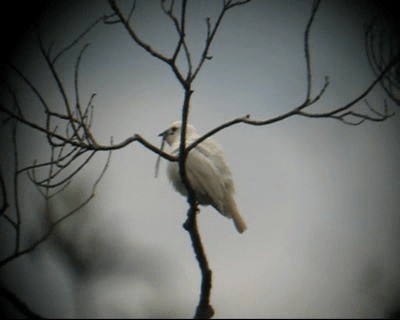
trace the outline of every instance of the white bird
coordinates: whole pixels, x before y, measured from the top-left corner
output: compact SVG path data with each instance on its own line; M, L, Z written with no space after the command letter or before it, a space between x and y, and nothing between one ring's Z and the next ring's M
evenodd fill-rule
M189 152L185 164L186 173L189 181L195 193L197 201L203 205L211 205L219 212L226 217L232 219L237 230L241 233L245 231L247 227L238 210L234 197L234 185L231 172L222 149L213 139L207 138ZM176 155L179 154L180 139L181 133L181 121L175 121L167 130L160 134L172 149L172 153ZM182 195L187 196L187 190L180 177L178 162L169 162L167 168L167 175L176 190ZM192 125L187 124L186 131L186 147L200 137Z

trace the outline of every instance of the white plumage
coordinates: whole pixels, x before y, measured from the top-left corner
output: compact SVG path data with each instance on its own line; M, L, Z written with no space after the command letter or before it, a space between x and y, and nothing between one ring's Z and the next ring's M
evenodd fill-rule
M197 201L203 205L212 205L218 212L227 217L233 219L236 229L241 233L245 231L247 227L244 221L239 214L236 203L233 197L234 193L234 185L230 169L226 161L222 148L210 138L202 142L189 152L185 165L187 176L192 187L195 192ZM179 153L180 138L181 132L181 122L176 120L171 127L162 133L166 142L171 146L172 152L175 155ZM167 174L170 181L178 192L185 196L187 195L187 190L181 180L179 172L179 166L177 162L168 162ZM186 145L189 145L200 137L193 126L187 123L186 132Z

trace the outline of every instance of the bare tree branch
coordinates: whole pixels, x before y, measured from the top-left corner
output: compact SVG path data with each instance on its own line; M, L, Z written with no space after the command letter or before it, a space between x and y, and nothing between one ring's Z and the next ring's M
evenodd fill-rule
M18 189L19 187L18 182L18 178L19 158L17 142L17 121L13 121L12 130L12 143L13 149L14 165L15 169L13 179L14 188L13 191L14 203L16 219L15 223L16 227L15 230L15 244L14 253L18 252L20 248L21 234L21 215L19 201Z
M186 41L185 26L185 22L187 1L182 1L182 4L180 20L173 14L175 1L172 0L169 9L166 5L166 1L162 0L161 3L161 7L163 11L172 21L178 34L179 38L178 43L172 56L171 60L174 64L178 56L182 47L183 47L184 52L186 59L188 67L187 73L185 79L189 79L192 73L192 61L188 45Z
M95 145L83 143L78 142L60 134L54 131L50 131L46 128L31 121L11 111L6 108L0 103L0 110L2 111L11 117L28 126L34 129L43 133L52 138L55 138L65 143L74 147L81 148L85 150L102 151L113 151L121 149L126 147L132 143L137 141L151 151L170 161L177 161L177 157L170 154L161 150L138 134L134 134L117 144L103 145L99 144ZM54 112L48 113L53 116L56 116L61 119L69 119L69 117L65 115L61 115ZM80 121L73 117L70 121Z
M0 294L4 297L11 302L11 304L15 306L22 314L28 318L35 319L44 319L42 316L31 310L31 309L26 303L22 301L11 291L3 287L0 287Z
M190 82L193 82L203 65L206 60L210 60L211 58L209 54L210 47L216 34L222 20L227 11L237 6L243 5L249 2L251 0L243 1L223 1L223 7L213 27L211 27L210 20L208 17L206 21L207 23L207 35L205 45L199 62L193 73L190 78Z
M397 55L398 57L400 50L400 42L397 34L395 34L396 30L392 30L393 27L390 25L390 21L386 21L379 23L377 16L366 26L365 47L369 63L375 75L378 77L390 60ZM389 70L385 76L381 79L380 84L383 89L391 101L393 101L396 105L400 105L400 63L397 63L394 67Z
M111 157L112 152L110 150L105 164L99 176L93 184L91 192L89 196L76 207L56 220L51 224L46 232L35 241L22 250L19 250L1 261L0 262L0 268L7 264L19 257L31 252L37 248L41 244L47 240L51 235L54 229L64 221L73 215L78 212L90 202L94 198L96 191L97 187L104 175L109 165Z
M0 167L0 184L2 199L2 203L0 209L0 217L4 215L9 206L7 194L7 192L3 176Z
M12 65L8 65L36 97L43 108L46 120L44 125L36 123L26 118L23 114L23 109L18 100L15 92L9 84L5 83L6 88L12 99L13 108L8 108L3 104L8 100L4 99L0 105L0 110L6 114L13 120L11 129L14 161L13 190L13 206L15 214L15 220L5 214L8 204L3 177L1 176L1 186L4 197L1 214L13 227L15 232L15 246L12 253L0 262L1 267L21 256L33 251L42 243L48 239L52 232L60 223L80 210L94 197L96 188L108 167L112 151L123 146L113 146L112 139L110 145L96 150L97 143L91 131L94 93L83 110L80 100L79 87L79 68L83 54L87 48L87 44L81 49L75 64L74 82L75 96L75 111L73 108L62 79L55 65L59 58L77 44L103 18L99 18L93 23L70 44L53 57L51 55L51 48L46 49L38 30L37 38L39 45L40 51L50 70L64 104L65 113L54 112L51 106L45 101L44 97L32 82L17 68ZM68 212L51 224L48 230L35 241L22 248L21 241L21 233L22 217L20 212L19 187L19 181L21 174L26 172L29 179L39 191L48 206L49 200L69 186L73 178L85 167L98 151L108 151L108 157L105 165L99 176L94 183L90 195L74 209ZM44 133L47 137L50 149L50 160L38 164L36 160L32 165L23 168L19 167L19 157L17 145L17 126L20 122L35 130ZM38 178L36 170L47 168L47 178ZM59 130L59 125L64 125L64 134ZM52 120L57 120L58 124L52 128ZM74 164L78 164L77 168L71 169ZM87 158L82 158L86 154L90 154ZM126 146L131 141L125 141Z
M94 28L99 22L103 21L103 17L101 17L97 19L88 27L77 37L68 45L61 50L51 59L51 63L54 65L61 56L71 49L76 46L76 44ZM46 55L49 56L51 55L51 52L49 48Z
M212 272L209 267L208 262L198 229L196 217L198 209L197 204L193 207L191 206L188 211L187 218L183 226L188 232L191 238L192 246L201 271L201 282L200 299L196 311L194 318L199 319L209 319L214 315L214 311L212 306L210 303L210 298L212 286ZM196 210L196 212L191 212L191 210Z
M119 20L118 21L123 24L123 25L128 32L131 37L134 41L137 44L145 50L151 55L169 65L171 69L181 84L184 85L185 81L182 75L176 66L175 62L165 56L154 49L140 38L131 26L129 20L124 15L117 4L115 0L108 0L110 6Z
M335 107L326 112L318 112L312 113L305 110L321 100L329 85L329 78L325 76L325 84L318 94L312 97L312 74L310 50L310 44L309 40L312 27L314 23L316 14L320 5L320 1L315 1L312 8L310 16L308 20L304 35L304 56L306 64L306 79L307 83L306 98L303 103L280 115L264 120L251 119L249 115L233 119L218 126L208 132L188 146L185 151L187 153L203 141L220 131L227 128L240 123L257 126L264 126L279 122L294 116L300 116L310 118L320 118L333 119L349 125L360 125L366 121L381 122L393 116L395 112L389 112L387 102L384 100L384 111L381 112L374 108L372 108L366 99L369 94L376 88L378 84L382 85L382 81L399 70L400 58L400 52L394 54L393 51L389 61L384 65L381 58L378 64L377 58L372 55L377 52L370 47L368 48L371 64L375 68L376 78L372 83L352 100L344 105ZM363 100L372 115L351 110ZM389 84L397 88L397 82L392 78L386 86L387 90L385 90L388 95L396 104L400 105L396 99L392 99L394 90L389 90ZM366 34L366 38L371 37L371 25ZM372 41L370 38L368 43Z
M311 15L308 21L304 34L304 49L306 68L306 78L307 88L306 93L305 104L309 102L312 90L312 74L311 69L310 48L309 41L311 30L311 28L313 24L315 16L317 12L321 1L320 0L316 0L313 4L311 12Z

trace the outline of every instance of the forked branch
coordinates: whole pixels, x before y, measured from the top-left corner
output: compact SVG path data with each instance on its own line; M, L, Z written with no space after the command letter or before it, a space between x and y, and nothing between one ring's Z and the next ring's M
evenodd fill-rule
M389 44L390 48L385 50L382 48L384 41L379 41L380 47L376 48L375 35L372 31L374 23L370 24L365 33L367 53L372 68L375 74L375 78L366 88L347 103L341 106L334 106L328 111L313 112L309 111L310 107L318 103L322 104L321 101L329 85L329 78L325 76L325 82L321 90L313 96L312 92L313 84L310 43L311 32L315 21L315 16L320 5L320 1L315 1L312 7L311 12L304 34L304 56L306 67L306 97L304 101L297 106L293 107L287 112L265 120L259 119L252 119L249 114L226 122L214 128L199 138L186 148L186 154L203 141L222 130L240 123L256 126L264 126L276 123L295 116L317 119L331 119L336 120L348 125L360 125L366 121L381 122L386 120L394 115L394 111L390 111L388 99L395 105L399 106L400 86L398 73L400 69L400 48L396 47L395 42ZM379 110L375 107L372 107L367 98L379 85L382 86L388 98L382 101L383 106ZM364 111L357 111L355 107L364 107ZM382 57L384 54L386 58Z

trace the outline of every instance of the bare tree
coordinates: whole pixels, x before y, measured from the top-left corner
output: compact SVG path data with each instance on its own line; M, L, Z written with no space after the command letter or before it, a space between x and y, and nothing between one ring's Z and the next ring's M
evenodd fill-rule
M185 137L195 79L207 61L212 59L211 50L216 35L226 15L246 4L249 0L223 0L215 21L205 17L205 41L198 60L194 59L194 54L190 48L186 30L189 23L187 16L187 0L177 1L161 1L161 9L174 27L178 38L171 56L164 54L151 45L137 33L134 24L134 17L136 6L135 0L129 10L124 10L116 0L108 0L110 12L92 22L80 35L63 48L54 53L53 45L45 46L38 26L36 31L39 48L63 102L63 112L57 111L35 85L16 65L7 65L34 95L41 104L45 120L44 124L35 122L26 116L16 91L7 81L3 82L6 94L12 103L8 105L1 101L0 109L5 116L4 122L11 127L14 168L12 187L7 188L4 178L0 170L0 184L2 199L0 206L0 218L2 222L11 226L15 235L14 247L11 253L0 262L0 268L36 249L39 245L46 241L61 223L78 212L93 199L97 186L108 168L112 152L122 149L135 142L139 143L152 152L170 161L179 162L180 175L188 191L187 201L189 206L184 227L189 234L194 252L201 272L200 297L194 318L210 318L215 314L210 299L212 284L212 272L208 262L198 229L196 217L199 210L196 195L191 187L185 171L185 162L190 151L201 142L222 130L240 123L255 126L265 126L295 117L332 119L347 125L359 125L366 121L384 121L393 115L392 106L400 104L399 83L400 49L398 43L382 37L383 33L379 32L378 25L374 20L365 30L366 51L375 79L352 99L343 105L332 106L328 111L316 111L310 107L322 105L324 96L330 85L328 76L322 84L315 83L310 44L312 31L321 1L314 1L304 32L305 85L303 98L287 112L271 118L263 119L255 119L248 115L235 118L214 128L188 146ZM183 94L181 113L182 129L178 157L167 153L136 133L116 144L111 137L108 145L99 143L92 129L93 116L95 108L95 94L85 98L80 95L80 66L88 44L81 45L85 37L100 23L121 26L129 35L131 40L153 57L167 65L181 87ZM25 173L42 196L46 205L45 211L49 210L51 200L68 188L73 180L96 155L104 152L108 154L103 169L93 184L90 194L76 207L53 221L47 223L47 228L41 236L25 247L21 243L23 223L19 205L19 178ZM32 165L20 167L18 145L18 128L22 124L42 133L46 137L50 152L48 160L43 162L35 161ZM64 80L58 69L58 63L63 56L81 46L73 67L74 73L74 91L72 95L68 93ZM22 313L28 316L38 316L32 311L9 290L2 288L3 295L16 305ZM380 86L384 89L385 96L381 106L372 106L367 100L369 95ZM177 62L181 57L187 63L183 66Z

